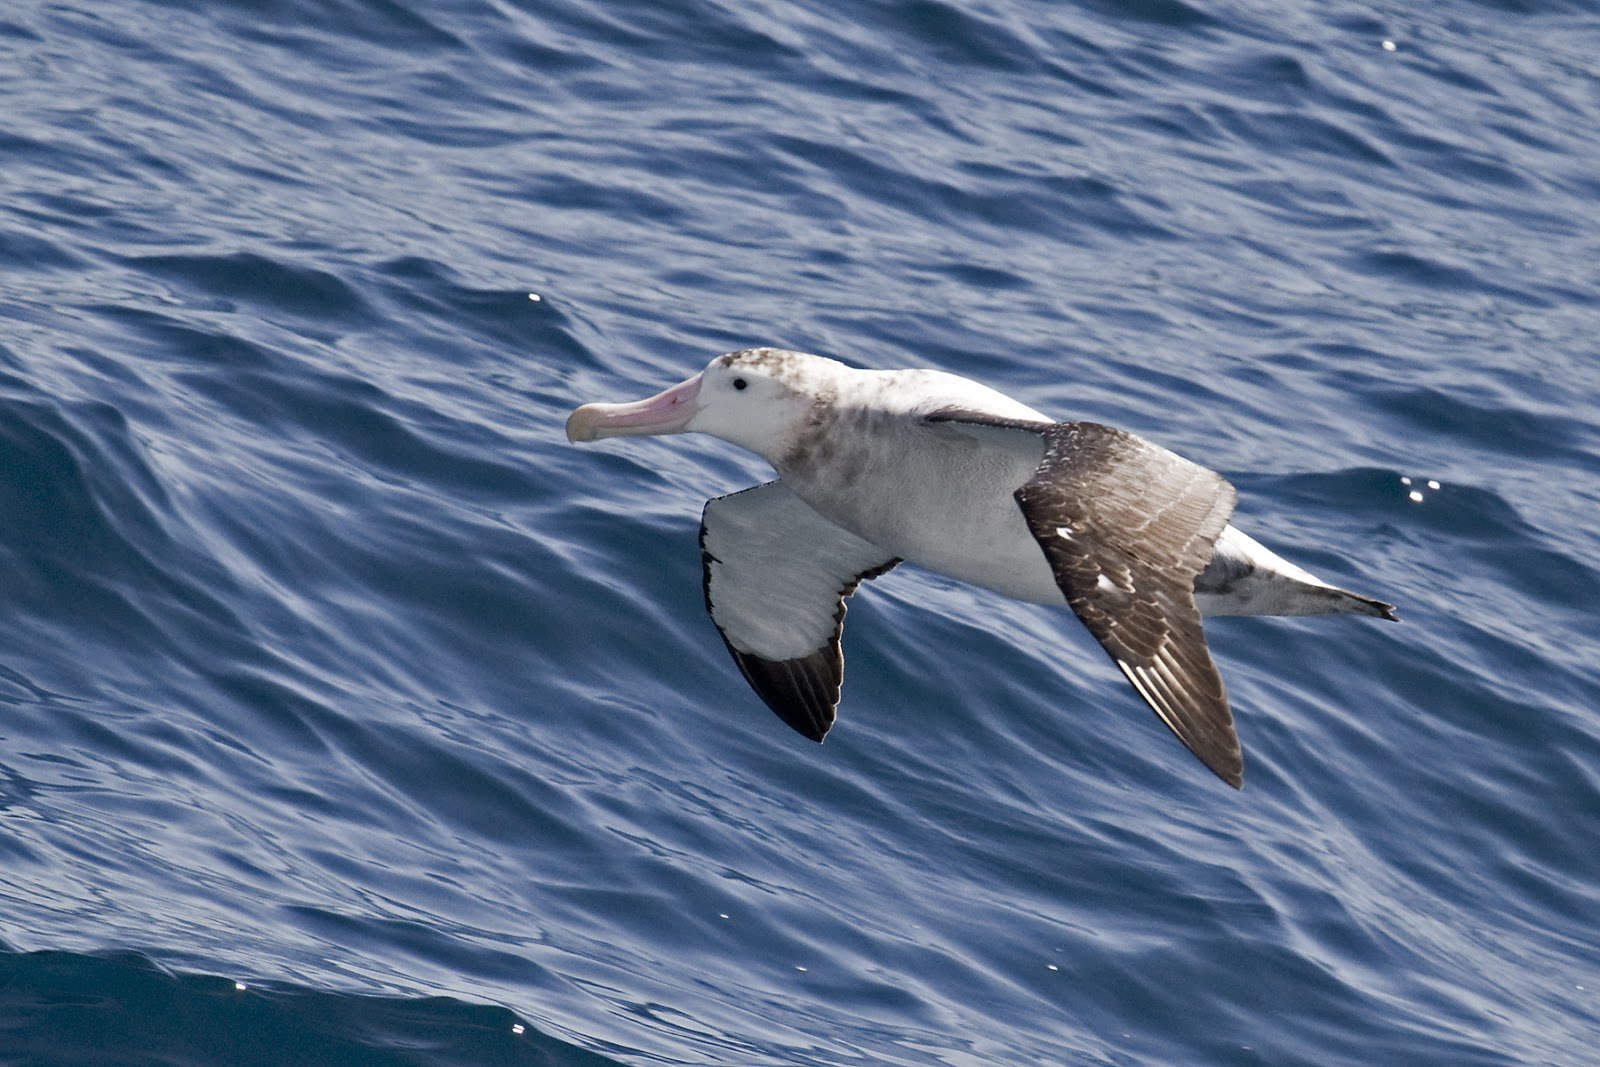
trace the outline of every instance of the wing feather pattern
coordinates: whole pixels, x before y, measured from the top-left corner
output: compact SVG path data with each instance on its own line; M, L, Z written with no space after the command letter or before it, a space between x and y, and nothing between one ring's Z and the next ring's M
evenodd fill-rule
M1225 689L1207 646L1193 588L1233 510L1237 493L1220 475L1124 431L1094 423L1048 424L946 408L929 419L1039 435L1045 439L1045 455L1033 477L1014 493L1032 534L1040 545L1069 604L1135 689L1176 736L1220 778L1238 788L1242 783L1243 760Z
M1092 423L1064 423L1045 430L1046 454L1034 477L1015 494L1030 529L1043 550L1070 605L1141 696L1178 738L1218 776L1236 788L1242 784L1243 759L1225 689L1207 646L1192 587L1232 514L1236 492L1220 475L1124 431Z
M840 642L847 599L860 582L889 571L899 560L819 515L778 480L709 501L704 510L700 535L706 606L736 664L757 694L786 723L805 736L820 743L835 720L844 672Z

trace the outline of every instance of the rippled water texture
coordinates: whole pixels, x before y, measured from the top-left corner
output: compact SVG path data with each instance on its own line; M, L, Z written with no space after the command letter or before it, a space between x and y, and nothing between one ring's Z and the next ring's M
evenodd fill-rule
M1600 628L1600 360L1600 24L1584 3L874 2L870 4L421 0L10 0L0 30L0 1063L1585 1065L1600 1031ZM566 445L561 422L576 403L654 393L722 351L760 342L826 353L869 367L931 366L978 378L1048 412L1123 425L1222 471L1241 489L1240 526L1310 570L1399 604L1405 621L1216 619L1209 627L1247 748L1247 789L1225 789L1165 734L1069 614L1015 604L903 567L853 601L841 724L820 749L789 731L747 690L702 609L696 528L703 500L767 477L759 462L709 438Z

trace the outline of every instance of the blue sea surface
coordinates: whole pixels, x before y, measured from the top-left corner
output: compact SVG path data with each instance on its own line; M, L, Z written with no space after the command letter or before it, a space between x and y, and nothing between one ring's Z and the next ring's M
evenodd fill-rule
M1348 3L707 0L9 0L0 25L0 1064L787 1065L1593 1065L1600 1032L1600 21L1592 3L1531 0ZM1246 746L1246 789L1226 789L1166 733L1069 612L1020 604L904 566L852 600L841 720L823 747L795 735L748 690L703 610L697 532L703 501L771 477L758 459L704 436L568 446L562 422L578 403L650 395L725 351L761 343L819 352L865 367L928 366L978 379L1058 417L1118 424L1221 471L1240 488L1239 527L1323 578L1396 603L1405 621L1220 619L1207 624Z

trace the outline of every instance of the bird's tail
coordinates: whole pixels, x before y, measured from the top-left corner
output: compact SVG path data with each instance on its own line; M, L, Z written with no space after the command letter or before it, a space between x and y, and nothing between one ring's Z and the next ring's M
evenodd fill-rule
M1333 586L1282 558L1230 525L1218 539L1213 559L1195 581L1196 602L1204 615L1271 615L1292 616L1330 614L1353 614L1398 621L1397 609L1389 603Z
M1399 616L1394 605L1350 591L1333 587L1327 587L1330 603L1331 611L1369 616L1399 622Z

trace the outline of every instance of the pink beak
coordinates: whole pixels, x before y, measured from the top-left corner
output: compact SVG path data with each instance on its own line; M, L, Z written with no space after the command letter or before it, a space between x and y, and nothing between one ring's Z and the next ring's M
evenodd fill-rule
M585 442L615 436L674 434L684 432L688 423L698 411L696 400L701 384L701 375L697 375L655 396L635 402L614 404L594 403L583 405L573 412L565 425L569 442Z

